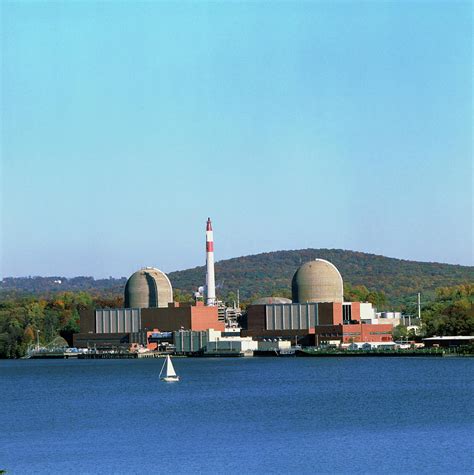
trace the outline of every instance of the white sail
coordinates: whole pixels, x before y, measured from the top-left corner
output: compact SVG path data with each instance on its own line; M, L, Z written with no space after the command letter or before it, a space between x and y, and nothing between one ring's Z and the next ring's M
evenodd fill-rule
M175 377L176 375L171 359L169 355L167 355L166 359L160 372L160 376L163 374L164 377Z
M171 359L169 355L167 355L160 372L160 379L166 381L178 381L179 379L174 369Z
M166 374L165 372L166 377L175 377L176 375L170 356L168 354L166 362L167 365L166 368Z

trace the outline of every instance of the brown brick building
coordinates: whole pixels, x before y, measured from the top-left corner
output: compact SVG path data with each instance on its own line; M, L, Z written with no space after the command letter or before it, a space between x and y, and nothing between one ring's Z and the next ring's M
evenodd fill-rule
M201 301L193 305L180 304L175 302L168 304L168 307L142 308L102 309L82 311L80 315L80 333L73 335L74 347L86 347L92 345L99 347L126 346L132 343L146 344L146 332L157 328L161 332L170 332L182 329L187 330L201 331L211 328L218 331L224 331L224 323L218 320L218 307L205 306Z
M242 336L250 336L256 339L277 338L287 339L308 346L318 345L322 343L348 343L354 341L359 342L392 341L392 324L370 324L361 322L360 303L356 302L346 303L314 303L291 303L260 305L252 305L248 307L246 329L242 332Z

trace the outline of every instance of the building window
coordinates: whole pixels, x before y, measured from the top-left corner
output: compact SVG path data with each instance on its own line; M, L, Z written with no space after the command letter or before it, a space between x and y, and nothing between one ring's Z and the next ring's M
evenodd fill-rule
M343 304L343 324L348 324L350 323L352 319L351 314L351 306L350 304L346 305Z

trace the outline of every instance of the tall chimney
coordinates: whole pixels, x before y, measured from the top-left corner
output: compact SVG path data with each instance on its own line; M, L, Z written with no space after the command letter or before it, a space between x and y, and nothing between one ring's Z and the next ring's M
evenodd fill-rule
M213 236L212 223L209 217L207 221L206 232L206 305L211 306L215 306L216 304L215 277L214 268L214 255Z

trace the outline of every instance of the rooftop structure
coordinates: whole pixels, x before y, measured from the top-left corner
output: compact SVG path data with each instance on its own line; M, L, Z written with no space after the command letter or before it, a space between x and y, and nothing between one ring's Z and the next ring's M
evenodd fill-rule
M423 339L425 346L430 347L434 346L447 347L453 347L469 345L474 344L474 335L467 336L461 335L463 336L435 336Z
M286 298L282 297L261 297L263 298L259 298L252 302L252 305L258 305L277 304L283 304L292 303L291 299Z

